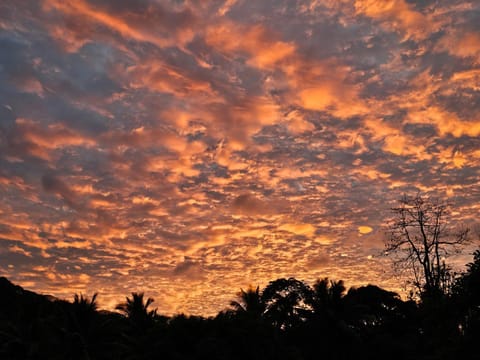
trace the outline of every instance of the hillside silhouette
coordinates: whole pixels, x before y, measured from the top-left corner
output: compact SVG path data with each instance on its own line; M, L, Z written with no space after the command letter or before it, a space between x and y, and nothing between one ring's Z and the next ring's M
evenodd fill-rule
M416 300L404 301L395 293L373 285L347 289L342 281L319 279L312 286L293 278L272 280L263 290L258 287L240 291L227 308L213 317L188 316L183 314L168 317L159 314L153 307L153 299L145 297L143 293L131 293L117 307L118 313L97 309L97 293L90 298L76 294L71 302L31 292L13 284L7 278L0 278L0 359L240 359L387 359L478 359L476 343L480 333L480 250L475 252L473 262L467 265L467 271L456 278L449 291L433 295L429 293Z

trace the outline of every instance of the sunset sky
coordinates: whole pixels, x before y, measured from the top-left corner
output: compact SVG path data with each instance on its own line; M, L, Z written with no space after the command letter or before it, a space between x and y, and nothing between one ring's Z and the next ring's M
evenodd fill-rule
M383 256L386 220L390 209L402 195L420 192L449 201L454 209L453 220L475 227L480 207L480 2L476 0L210 0L1 0L0 5L0 274L28 289L72 300L74 292L90 295L98 291L100 307L111 308L135 290L154 298L159 312L211 315L225 308L241 287L265 285L272 279L293 276L311 283L318 277L342 278L348 286L372 283L390 289L400 289L404 282L390 270L389 260Z

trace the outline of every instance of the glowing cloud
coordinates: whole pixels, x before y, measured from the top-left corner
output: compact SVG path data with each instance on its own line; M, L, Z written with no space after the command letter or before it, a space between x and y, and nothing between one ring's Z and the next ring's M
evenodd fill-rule
M143 291L158 300L159 312L211 315L226 307L239 288L254 284L264 285L278 277L292 276L309 281L325 277L344 280L348 286L374 282L386 288L397 289L403 284L376 254L383 249L383 225L395 201L404 194L421 192L450 201L458 211L451 220L473 224L478 220L480 161L479 5L472 1L343 0L301 1L194 1L34 0L0 2L0 194L0 275L31 289L70 299L73 292L100 293L101 306L111 308L132 291Z

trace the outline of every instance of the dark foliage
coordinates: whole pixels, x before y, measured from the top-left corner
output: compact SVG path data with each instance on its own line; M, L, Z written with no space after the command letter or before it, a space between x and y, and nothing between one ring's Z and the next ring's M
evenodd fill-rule
M121 312L98 311L96 302L97 294L89 298L79 294L70 302L36 294L14 285L4 278L0 278L0 359L188 359L303 359L352 359L357 358L380 359L449 359L468 358L476 352L475 342L480 336L480 250L474 253L474 261L467 265L467 271L456 280L451 293L433 297L424 297L418 302L402 300L397 294L372 285L347 290L342 281L332 281L326 278L318 280L312 287L294 278L273 280L262 291L259 287L242 290L226 310L211 318L181 315L165 317L150 309L153 299L144 297L143 293L134 293L116 308Z

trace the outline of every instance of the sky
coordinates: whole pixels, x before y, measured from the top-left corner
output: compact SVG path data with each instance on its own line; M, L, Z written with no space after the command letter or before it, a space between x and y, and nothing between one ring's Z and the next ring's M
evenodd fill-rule
M420 192L453 204L452 222L475 226L480 205L480 2L473 0L211 0L1 0L0 5L0 274L28 289L72 300L74 292L90 295L98 291L100 306L111 309L134 290L154 298L159 312L211 315L227 307L238 291L283 277L294 277L311 283L318 278L343 279L348 287L371 283L390 289L402 289L403 279L391 270L390 260L383 255L386 225L398 198Z

